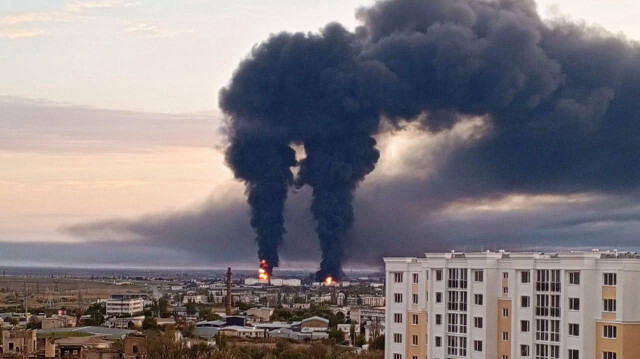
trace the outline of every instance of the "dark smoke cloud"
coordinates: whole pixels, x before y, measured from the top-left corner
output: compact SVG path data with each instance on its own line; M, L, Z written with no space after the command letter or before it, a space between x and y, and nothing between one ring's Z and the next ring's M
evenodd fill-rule
M396 128L408 122L419 122L428 132L449 129L467 117L481 116L487 119L491 132L475 145L459 147L429 184L426 194L438 189L468 197L513 193L568 193L588 191L619 192L635 188L640 169L640 143L636 138L639 131L640 55L635 44L570 23L545 23L538 17L533 1L505 0L491 2L468 0L385 0L358 12L361 25L353 34L337 24L329 24L317 34L277 34L258 46L237 70L229 86L222 90L220 106L229 116L230 144L227 155L236 177L246 182L260 254L275 259L284 231L282 214L288 186L292 183L293 152L289 145L302 144L306 152L296 183L313 187L312 211L324 258L317 276L340 276L345 242L354 221L352 201L354 188L374 169L379 157L374 136L381 131L382 118Z

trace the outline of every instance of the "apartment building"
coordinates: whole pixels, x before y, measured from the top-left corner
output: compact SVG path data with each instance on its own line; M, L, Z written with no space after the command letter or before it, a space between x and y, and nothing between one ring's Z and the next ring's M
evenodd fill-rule
M634 253L605 252L595 251L588 252L545 253L486 252L464 253L427 253L424 258L385 258L386 274L386 359L451 359L455 358L492 359L625 359L640 358L640 256Z
M136 314L142 313L144 308L144 301L141 297L133 295L112 295L110 299L106 303L106 316L132 316Z

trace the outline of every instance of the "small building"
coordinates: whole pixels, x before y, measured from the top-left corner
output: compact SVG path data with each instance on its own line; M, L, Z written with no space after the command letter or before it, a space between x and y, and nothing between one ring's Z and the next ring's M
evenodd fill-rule
M185 304L190 303L194 303L199 304L206 303L208 298L204 295L184 295L183 298L182 303Z
M228 337L251 338L266 338L268 332L265 330L252 327L232 326L228 326L223 328L218 329L219 335L230 336Z
M142 313L144 308L144 300L140 296L130 295L112 295L110 299L106 303L106 316L133 316L136 314Z
M148 355L148 350L146 336L142 334L129 334L124 340L123 346L124 348L123 359L146 359Z
M257 322L269 322L274 311L274 308L265 307L261 307L259 308L250 308L247 312L247 316L248 316L250 320Z
M301 324L300 324L302 331L327 331L329 324L329 320L318 316L307 318L301 321Z
M37 330L13 329L15 330L3 330L2 332L3 354L14 354L26 356L35 355L37 350Z
M84 337L73 337L61 338L54 341L54 344L59 358L64 359L72 359L76 358L83 359L87 358L89 352L93 352L93 356L102 356L98 353L102 350L106 350L111 348L113 342L94 336L86 336Z
M68 315L55 315L55 316L44 318L41 321L42 325L42 329L65 328L75 327L77 322L76 317Z

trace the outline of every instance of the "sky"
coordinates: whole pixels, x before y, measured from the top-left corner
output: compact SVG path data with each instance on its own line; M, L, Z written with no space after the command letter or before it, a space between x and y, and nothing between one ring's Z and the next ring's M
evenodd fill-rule
M253 263L255 255L242 186L224 163L224 116L218 108L218 91L229 83L235 69L256 44L281 31L316 31L328 22L337 21L352 30L359 24L354 15L357 7L371 5L374 1L338 0L314 1L294 0L4 0L0 2L0 172L0 262L12 265L55 265L224 267L229 263ZM366 246L368 239L386 236L397 244L388 249L382 240L347 262L351 265L378 265L381 253L419 255L421 249L494 249L509 246L514 237L527 249L549 246L551 242L569 245L637 247L632 241L639 228L640 208L633 198L585 191L568 194L538 193L505 193L498 197L446 202L427 214L411 211L413 226L397 228L375 219L407 216L398 200L410 195L404 189L420 185L421 177L433 175L443 151L451 141L471 141L483 124L474 119L434 135L410 129L381 135L378 140L382 155L378 166L357 191L353 247ZM600 26L617 36L640 41L640 3L630 0L538 0L538 9L546 20L568 19ZM284 253L284 266L297 267L319 254L312 232L313 221L308 212L309 190L301 188L291 199L286 222L292 224ZM428 200L406 200L404 206L429 206ZM417 164L426 170L417 175L410 170ZM388 203L390 208L380 208L379 203Z

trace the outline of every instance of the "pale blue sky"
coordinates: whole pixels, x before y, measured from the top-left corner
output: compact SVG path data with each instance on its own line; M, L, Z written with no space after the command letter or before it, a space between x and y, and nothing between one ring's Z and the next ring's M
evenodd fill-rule
M0 5L0 79L0 95L36 98L113 109L177 113L215 110L217 106L217 92L228 80L237 64L248 52L253 44L265 39L269 33L281 31L313 31L330 21L338 21L348 27L355 27L354 11L358 6L370 4L373 0L1 0ZM640 8L640 2L629 0L538 0L542 13L548 16L560 14L597 23L614 32L623 32L634 38L640 38L636 23Z

